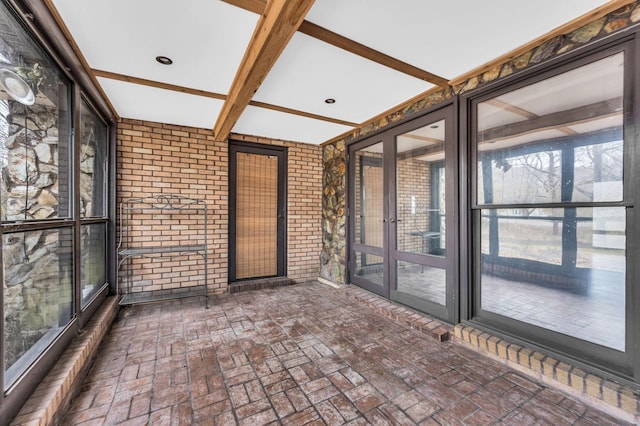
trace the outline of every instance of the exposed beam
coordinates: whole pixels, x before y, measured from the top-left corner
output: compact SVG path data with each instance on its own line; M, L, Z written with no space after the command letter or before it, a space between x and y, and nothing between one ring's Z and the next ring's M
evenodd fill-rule
M92 69L93 74L97 77L101 77L135 84L168 90L194 95L222 100L226 100L226 96L222 94L197 89L189 88L177 85L155 81L111 72L96 69Z
M315 0L269 0L264 13L260 18L234 79L220 114L214 128L214 137L218 140L227 140L230 132L240 116L288 43L301 24Z
M448 80L404 62L350 39L347 38L308 21L304 21L300 27L299 31L305 34L339 48L395 70L403 73L431 83L437 86L444 87L448 87Z
M437 86L444 87L448 87L448 80L392 57L320 26L305 20L300 26L298 31L324 42L344 50L400 72L431 83ZM228 3L252 12L260 14L264 9L266 3L262 0L222 0Z
M495 107L514 114L530 119L537 118L538 115L522 108L513 105L509 103L503 101L497 98L493 98L484 102Z
M539 118L537 114L503 101L497 98L492 98L494 99L487 100L486 103L492 105L505 111L513 113L529 119ZM562 126L557 128L560 131L568 135L574 135L579 133L566 126Z
M475 68L449 81L450 86L457 85L463 83L469 79L508 62L558 36L568 34L590 23L595 21L624 6L632 3L637 0L612 0L607 3L581 16L576 18L545 34L485 64Z
M432 144L436 144L443 143L443 140L431 137L424 136L410 133L406 133L401 135L398 137L403 137L411 139L418 140Z
M262 0L222 0L227 3L243 9L257 14L263 14L266 6L266 1Z
M478 143L490 143L516 136L529 134L536 131L561 127L593 121L597 119L618 115L622 113L622 98L618 97L607 100L545 115L525 121L511 123L495 127L479 132L478 137Z
M166 83L125 75L102 70L92 69L93 74L97 77L101 77L130 83L168 90L205 97L222 100L226 100L227 96L223 94ZM293 109L257 101L250 101L249 105L271 110L282 112L337 124L353 127L357 127L358 123L351 122L334 118Z
M417 148L412 150L399 153L397 155L398 160L410 159L418 157L421 157L426 155L444 152L445 143L441 140L440 143L436 145L432 145L424 147Z
M257 101L250 101L249 105L272 110L291 114L319 120L352 127L357 127L360 125L357 123L351 122L339 119L319 115L307 112L280 106Z

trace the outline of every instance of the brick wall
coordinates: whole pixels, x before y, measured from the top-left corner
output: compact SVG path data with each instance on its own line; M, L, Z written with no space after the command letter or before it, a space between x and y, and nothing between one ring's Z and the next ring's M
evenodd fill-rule
M320 146L276 140L244 135L232 135L231 139L241 141L271 145L284 146L288 148L287 210L288 214L287 229L287 273L288 277L298 282L302 282L319 278L319 260L322 244L321 224L322 212L322 150Z
M157 194L174 194L205 200L208 210L208 232L209 292L220 293L227 291L228 280L228 144L214 140L211 130L135 120L125 119L117 125L117 182L118 202L133 197L144 197ZM321 230L322 152L319 146L244 136L233 135L231 139L288 147L288 246L287 277L300 282L317 278L319 273L319 255L321 248ZM188 256L184 258L164 259L161 266L157 260L136 260L132 267L135 281L149 289L167 288L190 285L202 277L192 270L199 267L198 257ZM144 232L153 235L162 231L171 231L163 221L153 221L154 229Z

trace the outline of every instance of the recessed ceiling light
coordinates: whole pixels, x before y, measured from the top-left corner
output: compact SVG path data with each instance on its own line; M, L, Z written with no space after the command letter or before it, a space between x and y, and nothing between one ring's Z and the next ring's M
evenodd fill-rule
M156 58L155 58L158 63L165 65L170 65L174 62L169 57L163 56L156 56Z
M335 99L331 98L326 98L324 102L328 104L333 104L337 101Z

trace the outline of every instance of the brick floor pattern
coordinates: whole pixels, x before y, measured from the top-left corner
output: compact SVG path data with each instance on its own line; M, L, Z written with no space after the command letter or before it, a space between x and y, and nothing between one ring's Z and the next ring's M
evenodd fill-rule
M345 294L345 289L334 289L316 281L282 288L238 293L216 297L208 310L200 297L124 308L102 345L87 378L61 423L67 425L165 425L263 425L366 425L527 425L619 425L624 423L572 397L534 381L522 374L453 342L440 342L380 315Z

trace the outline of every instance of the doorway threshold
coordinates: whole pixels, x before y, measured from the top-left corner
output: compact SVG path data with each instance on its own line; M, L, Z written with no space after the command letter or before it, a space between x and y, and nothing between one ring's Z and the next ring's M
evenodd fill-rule
M247 291L267 289L276 288L295 284L295 281L287 277L271 277L267 278L253 279L229 283L229 293L235 293Z
M351 284L344 286L344 291L346 295L360 303L364 304L373 310L378 314L410 327L441 342L449 340L453 331L453 326L432 318L426 314L419 312L408 307L394 302L367 290L361 288L355 285Z

